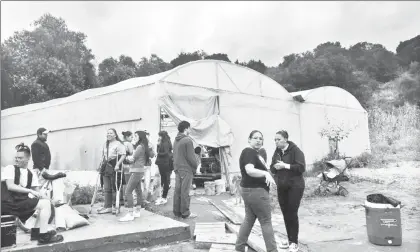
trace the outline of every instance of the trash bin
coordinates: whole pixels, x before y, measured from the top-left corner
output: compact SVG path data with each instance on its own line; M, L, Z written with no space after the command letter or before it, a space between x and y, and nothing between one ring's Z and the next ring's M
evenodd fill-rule
M400 213L401 206L401 202L390 197L385 196L381 194L372 194L367 196L365 203L366 223L368 239L372 244L386 246L400 246L402 243L401 212Z
M2 215L1 218L1 247L8 247L16 244L16 234L17 230L16 217L12 215Z

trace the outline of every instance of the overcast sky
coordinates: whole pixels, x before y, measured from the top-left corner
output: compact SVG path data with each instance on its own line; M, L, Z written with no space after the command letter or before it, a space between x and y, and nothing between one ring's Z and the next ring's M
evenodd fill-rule
M261 59L266 65L273 66L279 64L285 55L311 50L319 44L329 41L340 41L344 47L363 41L383 44L387 49L395 52L398 43L420 34L420 2L262 2L140 2L61 2L57 1L33 2L1 2L1 41L10 36L16 31L24 29L31 29L31 23L47 12L64 19L71 30L80 31L88 35L87 44L96 57L95 64L110 56L117 57L122 54L130 56L137 62L144 56L149 57L153 52L169 63L181 51L190 52L201 49L209 53L226 53L232 61L239 60Z

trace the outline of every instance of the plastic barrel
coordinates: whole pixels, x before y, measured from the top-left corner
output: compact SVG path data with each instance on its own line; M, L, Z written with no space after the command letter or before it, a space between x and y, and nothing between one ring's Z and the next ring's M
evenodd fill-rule
M213 181L215 182L215 191L216 195L218 195L222 193L226 192L226 190L225 181L222 179L217 180Z
M2 215L1 218L1 247L7 247L12 246L16 244L16 234L17 230L16 217L12 215Z
M402 234L400 205L393 207L392 205L388 204L370 203L372 202L365 201L366 223L368 239L372 244L386 246L400 246L402 243Z

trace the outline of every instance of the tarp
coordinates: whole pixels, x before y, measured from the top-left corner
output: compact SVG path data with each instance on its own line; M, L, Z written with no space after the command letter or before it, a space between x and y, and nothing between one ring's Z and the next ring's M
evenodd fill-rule
M159 98L159 104L177 125L182 121L188 121L191 125L191 136L197 144L214 147L230 146L233 142L233 134L228 124L219 116L218 97L213 96L209 98L194 96L196 97L170 95Z

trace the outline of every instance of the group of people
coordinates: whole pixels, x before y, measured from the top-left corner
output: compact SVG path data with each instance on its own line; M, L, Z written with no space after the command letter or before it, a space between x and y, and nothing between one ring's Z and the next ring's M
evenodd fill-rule
M30 230L31 234L31 240L37 240L40 245L60 242L64 240L63 236L58 234L55 230L49 230L49 225L56 202L53 202L50 197L40 191L41 187L50 180L66 176L62 172L54 175L49 174L48 171L51 161L51 156L49 148L46 143L49 131L44 128L37 129L37 138L31 146L31 148L23 143L16 145L15 164L4 167L2 174L1 205L1 215L12 215L17 217L19 222L25 223L30 217L36 213L37 217L34 227ZM32 155L34 166L32 172L29 168L28 165Z
M101 155L103 159L99 168L99 172L101 176L101 186L104 188L105 200L104 206L98 210L98 214L116 213L117 187L123 186L124 195L123 200L125 205L129 210L127 214L118 220L124 222L129 221L133 221L136 217L140 217L140 208L149 203L148 200L143 198L142 181L144 178L144 187L146 190L146 195L152 194L151 181L151 172L152 158L156 157L155 164L158 166L161 179L161 185L163 189L162 195L155 202L156 205L166 204L168 193L170 186L170 178L173 168L173 159L171 139L166 131L160 131L156 151L153 144L150 141L150 135L146 130L133 132L127 131L122 132L123 140L120 139L115 129L112 128L107 131L107 139L102 149ZM134 207L133 193L135 190L137 197L137 203Z
M148 200L143 198L142 185L142 181L144 177L144 187L148 190L147 195L151 193L152 188L149 188L151 177L151 170L152 158L156 156L155 163L158 167L161 179L162 195L156 200L155 204L158 205L166 204L170 185L172 171L175 171L175 186L173 206L173 211L175 216L185 218L193 218L197 216L189 211L190 202L189 192L192 185L193 175L196 172L199 161L195 154L192 139L188 137L190 132L190 124L185 121L179 123L178 128L179 133L176 137L173 146L170 137L166 131L160 131L156 150L151 142L147 131L137 131L133 133L129 131L122 132L124 139L121 141L115 129L112 128L107 131L107 140L102 149L102 154L103 160L99 168L99 172L101 176L101 185L104 189L105 199L104 206L98 210L98 214L116 213L117 189L124 184L125 205L129 210L125 216L118 220L122 222L132 221L136 218L140 217L140 211L141 207L149 203ZM136 206L134 205L133 194L135 190L137 197L137 202Z
M141 205L149 203L143 197L141 182L143 177L147 188L151 177L150 173L152 158L156 155L155 163L159 169L163 191L161 197L155 201L157 205L166 204L172 171L175 173L175 186L173 204L173 212L175 216L183 218L194 218L198 216L190 211L190 192L194 175L200 163L195 152L193 142L190 137L191 127L189 122L183 121L178 124L178 132L173 145L167 131L160 131L156 152L147 131L121 132L124 137L122 142L114 128L107 131L107 139L102 149L102 160L99 171L105 195L105 204L97 212L103 214L116 212L116 181L120 180L125 184L124 197L125 203L130 211L118 221L131 221L140 216ZM304 153L290 140L287 131L276 132L275 139L276 149L272 157L271 166L267 166L267 155L263 147L264 138L260 131L254 129L249 136L249 146L242 151L239 161L241 176L241 193L245 206L245 218L240 228L236 243L236 251L245 251L247 241L256 219L260 222L267 252L277 251L277 246L272 225L269 191L271 185L276 185L278 199L285 223L288 240L280 241L279 248L289 248L290 252L298 252L298 234L299 230L298 211L305 187L303 175L306 168ZM48 172L51 161L51 154L47 143L48 129L40 128L37 132L37 138L30 148L22 143L16 146L15 164L5 167L2 173L2 182L1 215L16 215L23 223L37 211L37 220L31 231L31 240L38 240L38 244L48 244L63 241L63 236L57 234L55 230L48 230L48 226L54 206L50 198L40 192L40 187L46 180L59 176L65 176L62 172L51 176ZM28 166L32 148L33 173ZM137 195L137 207L134 206L133 197L134 190Z
M287 131L280 131L276 133L275 138L276 149L273 155L270 167L267 164L267 157L261 151L264 141L263 135L259 130L255 130L250 133L248 141L250 145L242 151L239 161L242 178L241 183L241 192L245 207L245 218L240 228L236 243L236 251L245 251L247 241L256 219L258 219L260 223L267 252L274 252L278 251L271 220L271 212L269 191L271 185L277 185L277 190L278 200L283 216L287 234L288 240L280 241L279 247L283 249L289 249L289 252L299 252L298 239L299 226L298 215L298 210L303 194L305 186L305 182L303 177L306 167L305 158L303 152L290 140Z

